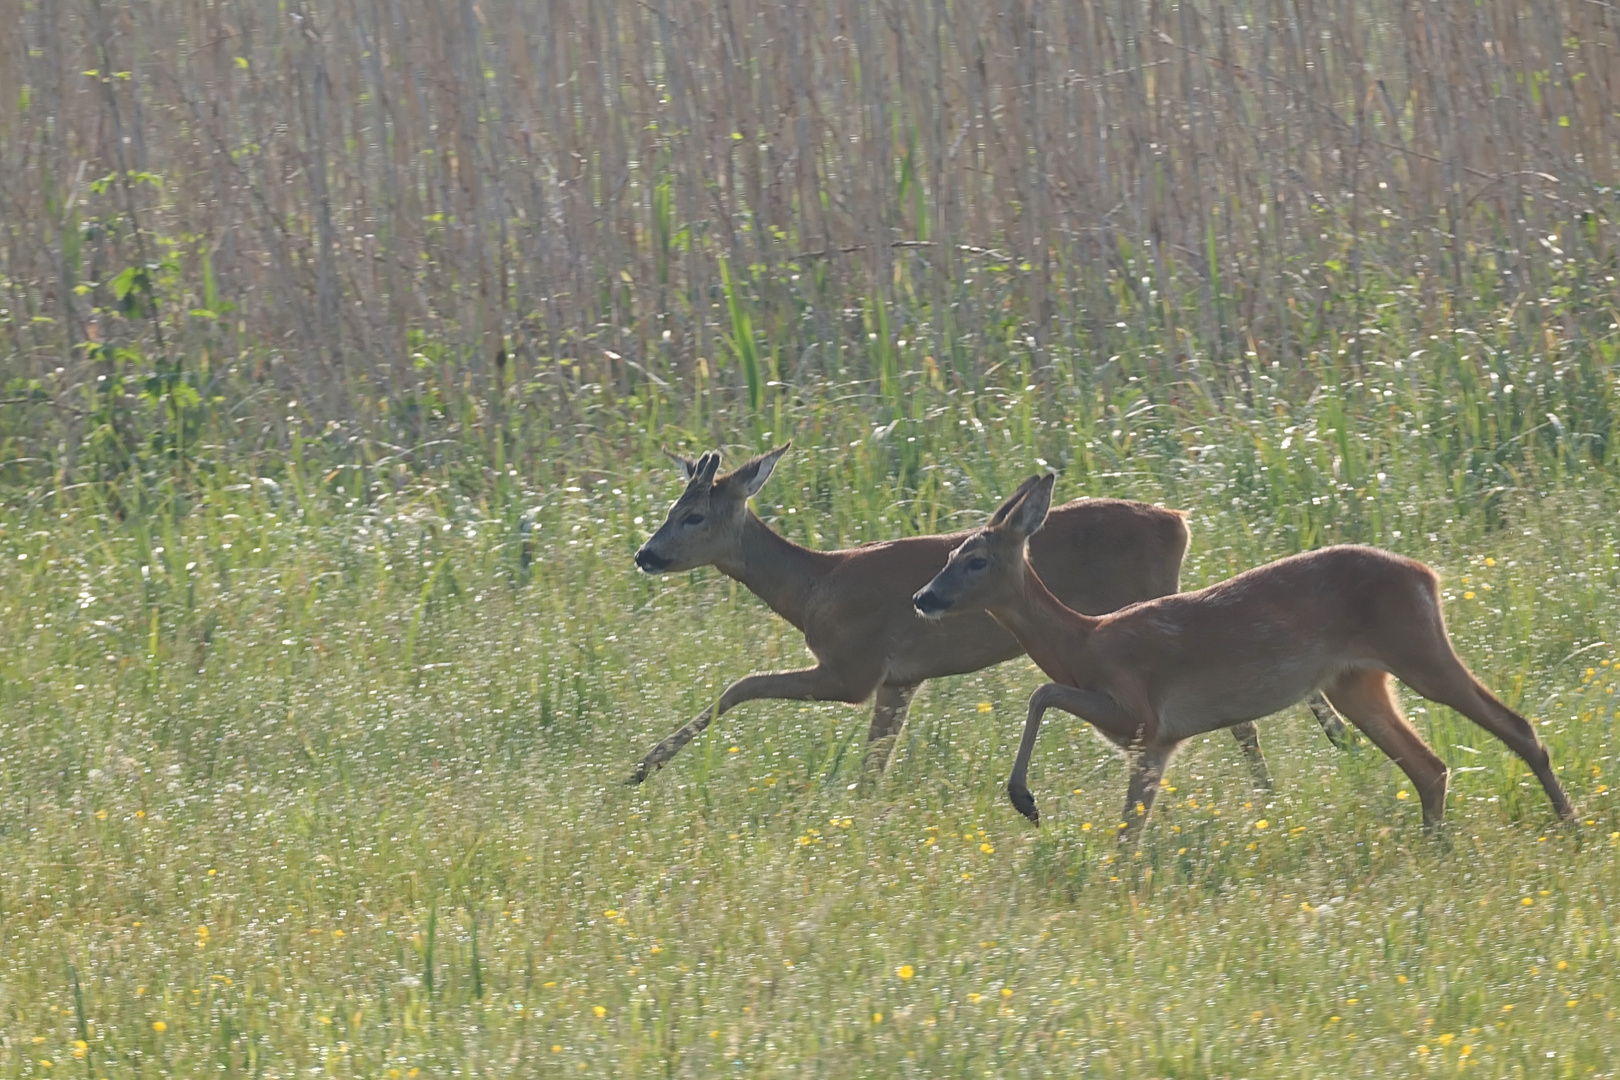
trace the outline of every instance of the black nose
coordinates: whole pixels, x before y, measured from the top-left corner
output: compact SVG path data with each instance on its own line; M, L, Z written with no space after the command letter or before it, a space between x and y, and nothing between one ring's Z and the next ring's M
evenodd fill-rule
M639 568L648 573L657 573L667 568L671 561L655 554L646 548L642 548L635 554L634 560Z
M926 616L939 614L945 610L948 605L936 594L926 588L916 593L913 597L914 606L918 613Z

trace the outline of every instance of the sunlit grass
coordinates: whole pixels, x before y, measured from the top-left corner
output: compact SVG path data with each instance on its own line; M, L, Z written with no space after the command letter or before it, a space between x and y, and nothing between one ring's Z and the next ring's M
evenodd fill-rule
M1005 804L1002 787L1035 673L1025 662L933 684L920 695L890 774L871 796L853 791L866 715L843 706L761 702L738 708L638 790L620 782L646 748L748 670L803 663L801 640L742 589L709 570L670 580L636 576L628 557L677 487L655 446L685 438L678 427L565 463L567 479L509 475L483 486L449 473L354 492L341 472L317 481L278 461L267 485L237 466L201 476L184 506L167 493L122 519L85 491L19 501L0 522L0 1069L11 1075L599 1075L813 1072L826 1075L1301 1076L1403 1070L1582 1076L1613 1069L1618 960L1609 899L1620 893L1620 812L1614 803L1617 555L1613 474L1578 446L1471 449L1422 402L1449 390L1403 375L1390 384L1404 411L1360 391L1224 407L1109 402L1084 389L918 394L910 421L807 388L768 430L739 417L737 443L796 439L760 504L794 538L824 546L967 524L1042 460L1065 470L1059 494L1129 494L1188 508L1195 535L1184 583L1196 586L1295 549L1346 539L1381 543L1436 565L1458 649L1488 685L1537 721L1582 815L1562 830L1518 759L1465 720L1406 695L1414 720L1456 771L1447 833L1427 840L1402 773L1373 751L1336 752L1301 710L1264 725L1277 792L1257 796L1228 737L1210 736L1177 760L1140 853L1115 847L1123 767L1076 719L1053 716L1030 774L1047 822L1036 832Z

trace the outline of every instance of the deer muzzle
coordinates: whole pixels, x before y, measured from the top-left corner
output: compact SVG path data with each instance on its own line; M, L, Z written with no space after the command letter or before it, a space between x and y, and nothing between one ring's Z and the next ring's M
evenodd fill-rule
M638 550L634 557L635 564L644 572L651 574L659 573L665 570L670 566L672 561L657 554L645 546Z
M932 586L928 586L914 594L913 599L914 607L918 614L924 617L931 618L938 617L949 609L950 603L933 590Z

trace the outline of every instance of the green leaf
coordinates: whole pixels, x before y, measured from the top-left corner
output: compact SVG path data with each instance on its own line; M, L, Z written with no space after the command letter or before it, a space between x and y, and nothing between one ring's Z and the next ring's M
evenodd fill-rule
M124 268L109 284L113 292L115 299L122 303L126 300L136 283L137 268L132 266Z

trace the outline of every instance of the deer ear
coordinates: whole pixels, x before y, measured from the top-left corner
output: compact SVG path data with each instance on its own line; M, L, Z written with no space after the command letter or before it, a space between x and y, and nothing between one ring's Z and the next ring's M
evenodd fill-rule
M1006 529L1016 536L1027 538L1040 529L1045 522L1050 506L1056 475L1049 473L1043 476L1034 477L1017 505L1011 509L1004 523Z
M668 458L675 463L684 482L690 482L697 470L698 461L692 459L676 453L664 447L662 453Z
M1014 491L995 512L986 524L987 529L998 527L1005 523L1009 515L1019 504L1027 493L1040 478L1037 474L1028 478Z
M781 456L791 447L791 440L776 449L752 459L740 466L733 472L724 478L724 482L740 486L745 493L745 497L751 497L759 491L768 479Z

